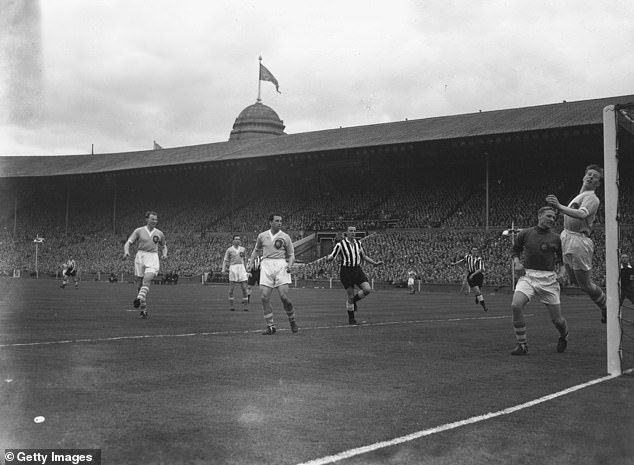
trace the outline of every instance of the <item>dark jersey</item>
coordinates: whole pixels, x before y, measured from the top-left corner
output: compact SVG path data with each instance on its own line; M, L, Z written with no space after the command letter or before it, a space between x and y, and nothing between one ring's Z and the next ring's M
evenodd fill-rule
M522 263L526 269L549 271L554 271L556 263L562 261L562 249L560 236L549 229L543 229L536 226L531 228L522 229L516 237L514 245L512 247L512 257L521 257L523 253Z

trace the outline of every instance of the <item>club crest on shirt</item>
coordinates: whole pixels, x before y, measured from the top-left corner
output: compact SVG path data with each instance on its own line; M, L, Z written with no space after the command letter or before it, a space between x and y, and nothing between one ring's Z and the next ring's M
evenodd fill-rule
M285 245L285 243L284 239L276 239L274 245L275 248L279 250L280 249Z
M541 251L544 252L548 252L549 248L549 245L545 243L542 243L540 246Z
M155 235L151 237L153 238L152 239L154 243L158 243L159 241L159 237Z

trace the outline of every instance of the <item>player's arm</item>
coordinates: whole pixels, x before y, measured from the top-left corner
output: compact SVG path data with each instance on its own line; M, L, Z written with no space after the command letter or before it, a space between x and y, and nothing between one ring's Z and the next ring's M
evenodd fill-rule
M229 257L230 249L228 248L225 253L223 260L221 271L221 273L224 273L226 271L229 261Z
M288 238L288 243L286 251L287 253L287 258L288 262L287 271L290 272L295 262L294 247L290 238L289 236Z
M162 259L167 259L168 255L168 248L164 240L163 242L162 255Z
M465 257L463 257L463 258L457 261L449 263L452 265L456 265L461 263L465 261Z
M138 233L136 229L130 236L124 245L124 258L129 257L129 251L130 245L134 243L137 239Z
M523 263L521 261L521 256L524 249L525 237L525 233L522 231L520 231L514 241L511 247L511 256L513 263L514 269L519 271L524 269Z
M325 257L326 262L330 262L334 260L336 256L340 253L341 247L340 243L338 242L337 242L334 247L330 254Z
M598 203L595 207L596 202L592 201L588 198L584 199L579 207L580 208L575 208L569 207L559 203L558 198L554 195L551 194L546 197L546 201L558 210L564 214L573 218L580 219L584 219L589 216L591 211L596 211L596 208L598 208Z
M257 236L256 243L247 264L247 267L252 267L253 262L256 256L262 248L261 236Z
M364 250L362 247L361 252L361 259L375 266L381 265L384 263L383 262L379 260L375 260L367 255Z

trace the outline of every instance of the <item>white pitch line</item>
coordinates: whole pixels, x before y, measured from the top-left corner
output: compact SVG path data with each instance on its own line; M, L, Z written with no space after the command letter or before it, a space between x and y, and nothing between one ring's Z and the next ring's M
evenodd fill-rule
M70 344L75 343L83 343L106 342L127 340L160 338L181 337L232 335L259 333L262 329L254 330L232 331L199 332L193 333L133 335L125 336L117 336L101 338L86 338L48 341L40 341L24 343L14 343L0 344L0 348L33 346L52 345ZM300 328L300 331L321 330L328 329L351 328L412 324L443 322L468 321L472 320L495 319L507 319L511 316L497 316L495 317L480 317L437 319L398 321L370 323L365 323L359 326L346 325L324 326L319 326ZM288 329L278 327L278 331L288 331ZM526 314L525 317L532 316L532 314Z
M298 464L299 465L325 465L335 463L356 456L364 454L388 447L415 440L423 437L468 425L491 419L499 416L506 415L540 404L602 382L618 377L618 375L607 375L607 376L589 381L549 395L521 404L495 412L491 412L459 421L416 432L390 440L379 442L365 446L344 451L337 454L316 459Z

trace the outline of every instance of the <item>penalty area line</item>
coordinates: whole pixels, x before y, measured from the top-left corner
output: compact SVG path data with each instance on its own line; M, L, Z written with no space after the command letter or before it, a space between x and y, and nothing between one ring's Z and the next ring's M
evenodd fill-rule
M542 397L525 403L494 412L490 412L485 414L423 430L393 439L379 442L365 446L348 450L332 455L300 463L299 465L326 465L388 447L412 441L427 436L480 422L501 416L510 414L554 399L608 380L618 377L618 375L608 375Z

